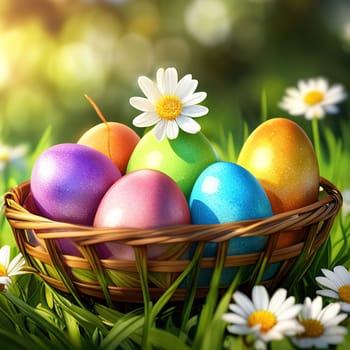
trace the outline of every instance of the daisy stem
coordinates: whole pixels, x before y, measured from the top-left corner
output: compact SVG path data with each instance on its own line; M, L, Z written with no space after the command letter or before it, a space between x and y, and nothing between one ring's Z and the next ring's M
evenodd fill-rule
M314 143L315 150L317 158L318 159L320 160L321 154L320 138L319 129L318 118L313 118L312 121L312 131Z

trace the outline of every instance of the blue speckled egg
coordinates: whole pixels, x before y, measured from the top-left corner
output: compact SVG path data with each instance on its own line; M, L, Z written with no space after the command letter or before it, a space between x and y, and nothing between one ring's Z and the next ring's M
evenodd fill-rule
M267 195L263 188L256 178L247 170L238 164L220 161L212 164L205 169L200 175L195 182L190 197L189 202L192 220L192 224L215 224L262 218L268 217L272 215L272 209ZM267 241L267 236L254 236L252 237L237 237L230 240L227 254L231 256L236 255L254 253L263 250ZM221 282L222 286L226 286L230 284L238 268L225 268L222 277ZM207 243L204 253L204 257L212 257L216 255L217 251L217 243ZM202 269L199 284L202 285L208 285L211 275L211 269Z

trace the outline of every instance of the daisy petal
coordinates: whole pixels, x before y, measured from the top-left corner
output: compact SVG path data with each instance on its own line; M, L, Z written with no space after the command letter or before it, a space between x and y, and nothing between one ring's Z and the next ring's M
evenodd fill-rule
M307 84L308 84L309 93L311 91L313 91L317 90L317 80L312 78L313 79L309 79Z
M252 333L252 329L250 327L242 325L229 325L227 328L228 332L232 333L233 334L239 334L243 335Z
M227 322L239 325L246 325L247 323L245 318L239 315L231 313L227 313L222 316L222 319Z
M289 318L295 317L300 311L302 309L302 305L296 304L291 306L288 309L278 315L278 319L281 320L285 320Z
M164 95L164 72L165 72L163 68L159 68L157 71L156 75L156 79L158 88L162 95L163 93Z
M346 319L348 315L344 313L343 313L336 316L331 319L324 321L324 323L325 327L329 327L337 325Z
M325 331L324 329L324 334L328 336L329 335L343 335L347 334L347 329L345 327L341 326L333 326L329 327L327 325Z
M342 85L338 84L334 85L327 91L327 97L333 98L335 102L334 103L340 102L346 98L347 96L344 90ZM338 97L337 98L337 99L334 98Z
M337 292L336 294L336 292L332 290L327 289L325 290L317 290L316 292L317 294L322 296L331 298L335 299L339 299L339 296Z
M300 348L311 348L313 345L313 340L310 338L301 338L293 337L291 339L293 343L294 344Z
M141 97L131 97L129 100L130 105L139 110L144 112L148 112L155 111L155 107L153 103L148 99Z
M265 342L260 339L257 339L254 344L255 349L258 350L266 350L267 348L267 346Z
M310 297L306 297L304 301L303 308L302 307L301 315L302 319L307 319L311 317L311 308L312 302Z
M10 257L10 246L8 245L4 245L0 250L0 264L6 267L7 268L9 263Z
M337 266L333 269L333 270L337 275L340 279L342 283L342 284L346 285L350 285L350 275L349 271L343 266L341 265Z
M165 70L164 79L164 93L165 95L169 94L173 95L175 92L178 81L178 78L177 71L175 68L171 67L172 68L168 68Z
M325 98L324 103L325 105L336 104L342 102L346 97L346 95L345 94L331 95L327 94Z
M286 94L293 98L299 98L301 95L298 89L294 88L287 88L286 90Z
M144 76L140 76L138 80L138 83L142 91L149 100L155 105L156 103L161 97L162 96L158 88L154 83L153 81L148 78Z
M313 301L310 306L310 314L307 316L310 318L315 319L320 312L321 312L323 304L322 305L322 300L321 296L317 296Z
M341 284L338 277L336 273L328 269L321 269L321 270L325 277L332 281L336 285L336 289L338 289L341 285Z
M290 319L287 319L283 321L278 321L278 323L274 326L274 330L285 333L285 332L289 331L291 332L287 334L297 333L296 332L302 331L305 329L301 326L300 326L299 322L295 320L295 319L291 317Z
M244 294L238 291L236 291L233 296L236 303L246 310L247 313L249 314L255 311L254 305L253 304L249 298Z
M232 312L245 317L249 316L249 314L242 308L238 305L236 304L229 304L229 308Z
M207 111L209 111L207 107L199 105L192 105L190 106L184 106L182 110L182 114L194 118L203 116L209 112Z
M292 296L290 296L282 303L278 310L277 312L276 310L276 315L278 316L284 312L289 308L294 305L295 301L295 298Z
M340 302L341 308L341 310L345 312L350 313L350 304L345 302Z
M307 91L311 88L309 88L309 84L302 80L300 80L297 85L299 90L300 90L301 94L304 95L306 91Z
M331 334L327 336L327 340L324 340L325 343L324 344L323 348L329 344L335 345L340 344L344 342L344 336L342 335L333 335Z
M317 105L311 107L306 111L305 115L306 119L307 119L311 120L315 118L318 119L322 119L324 116L324 111L321 106Z
M21 274L21 273L20 269L25 265L25 261L22 255L23 254L18 254L17 256L10 261L8 268L8 275L10 275Z
M337 106L333 105L324 105L324 110L325 108L326 113L331 114L337 114L339 112L339 108Z
M186 106L192 105L200 103L205 99L207 95L206 92L199 92L195 93L186 97L183 99L182 100L183 105Z
M137 127L148 127L154 125L160 120L158 115L154 112L155 113L149 112L145 112L140 114L132 120L133 124L133 125Z
M283 303L285 300L287 295L287 291L285 289L281 288L275 292L271 298L269 306L269 311L275 313Z
M290 114L294 116L305 114L307 108L304 104L300 103L297 103L290 107Z
M167 121L161 120L156 124L156 125L153 130L154 130L154 132L155 136L158 141L162 141L164 139L166 135L167 125Z
M337 315L340 310L340 304L338 303L332 303L323 308L323 310L319 310L318 317L316 315L312 318L316 318L318 319L323 323L333 318Z
M166 134L169 139L175 139L178 135L179 131L179 127L176 121L174 120L170 121L168 121L167 125L167 129Z
M286 110L292 115L300 115L304 114L307 108L306 108L305 104L299 101L289 101L286 99L284 99L280 104L279 102L279 107Z
M191 134L195 134L199 132L201 128L199 124L191 118L184 116L180 115L176 120L178 124L179 127L184 131Z
M262 286L254 286L252 292L252 299L253 303L255 306L256 310L264 310L268 309L269 297L266 288Z
M185 76L179 81L175 91L175 93L181 100L187 96L193 94L196 89L198 85L198 81L193 79L191 74L188 74Z
M317 90L323 92L321 93L326 93L329 87L328 85L328 81L323 78L318 78L317 80L316 78L315 89Z
M11 279L7 276L0 276L0 286L2 285L6 285L10 283L11 283Z
M326 277L324 277L320 276L322 277L317 277L315 278L317 283L318 283L324 287L329 288L333 290L338 290L339 286L340 287L339 283L336 284L334 281Z
M274 328L268 332L259 334L259 338L260 336L265 342L269 342L273 340L281 340L283 337L283 333L276 331Z

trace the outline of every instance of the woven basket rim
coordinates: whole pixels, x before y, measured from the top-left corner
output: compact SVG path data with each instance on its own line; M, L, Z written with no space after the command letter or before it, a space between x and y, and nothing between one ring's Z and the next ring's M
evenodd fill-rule
M230 238L263 235L269 237L264 250L260 252L230 256L226 255L222 266L231 268L256 265L259 269L262 261L266 264L280 263L281 267L272 280L261 282L273 289L284 278L301 256L304 263L309 263L315 253L326 240L334 220L343 203L340 191L330 182L321 176L320 180L321 194L319 200L305 207L260 219L218 224L195 225L191 224L148 229L122 228L101 228L78 225L55 221L31 213L22 206L30 191L30 182L26 181L8 190L4 196L5 215L13 231L18 247L34 270L48 283L56 289L70 293L78 300L81 294L111 301L137 303L143 302L143 291L141 287L121 286L106 284L105 280L92 282L86 282L71 278L70 271L76 268L86 269L97 275L105 275L111 270L134 274L140 274L140 262L125 260L99 258L94 248L96 244L108 242L132 246L136 254L145 254L146 246L154 244L175 244L180 243L187 247L192 243L205 244L209 242L218 242L218 250L227 248ZM161 257L147 260L147 269L149 274L167 274L172 278L177 278L192 262L169 254ZM276 248L276 243L281 232L291 231L306 229L304 239L284 248ZM55 241L62 238L68 238L83 252L81 257L62 254ZM213 269L217 262L217 256L213 257L201 257L199 261L199 269ZM167 288L161 286L155 287L151 284L147 292L152 300L157 300ZM34 246L28 241L27 232L32 229L44 245ZM176 288L171 298L175 301L183 301L186 294L186 288ZM205 297L208 291L208 286L196 286L196 297ZM60 277L55 277L40 269L42 265L51 266Z
M164 243L188 243L201 241L210 242L221 242L237 236L246 237L260 235L270 235L285 229L296 230L303 226L315 223L329 218L337 214L342 204L342 196L339 190L329 181L321 176L320 185L327 194L312 204L296 209L273 215L271 217L218 224L190 224L170 226L148 229L123 227L117 228L96 227L73 224L51 220L45 217L36 215L23 208L22 204L30 191L30 182L28 181L10 189L4 194L5 216L17 228L38 230L38 237L44 239L53 239L68 238L77 242L81 245L89 245L103 242L111 239L115 242L135 246Z

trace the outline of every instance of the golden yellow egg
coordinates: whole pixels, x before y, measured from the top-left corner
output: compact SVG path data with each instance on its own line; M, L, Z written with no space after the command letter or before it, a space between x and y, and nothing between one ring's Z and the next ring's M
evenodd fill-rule
M259 180L269 197L273 212L275 214L303 207L312 203L318 199L320 175L318 161L311 141L303 129L297 123L285 118L273 118L262 123L250 134L243 146L238 158L237 163L247 169ZM281 234L277 247L285 247L298 241L302 238L300 232L291 232Z

